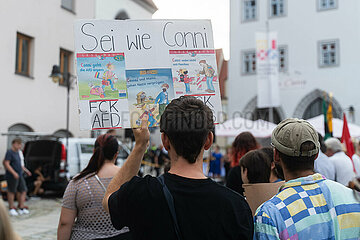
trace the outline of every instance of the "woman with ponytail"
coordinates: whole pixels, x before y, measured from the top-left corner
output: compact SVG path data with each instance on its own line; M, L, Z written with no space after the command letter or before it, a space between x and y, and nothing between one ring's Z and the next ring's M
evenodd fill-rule
M64 194L62 207L58 229L58 240L95 239L130 239L130 234L127 227L117 231L111 224L110 215L106 213L102 206L102 200L108 185L119 169L115 164L119 147L117 139L113 136L108 134L104 134L99 136L96 140L92 156L87 166L76 176L69 183Z

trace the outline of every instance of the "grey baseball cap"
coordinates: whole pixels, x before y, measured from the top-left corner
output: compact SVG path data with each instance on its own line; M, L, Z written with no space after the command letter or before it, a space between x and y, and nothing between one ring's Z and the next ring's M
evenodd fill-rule
M278 126L273 130L271 138L272 145L279 151L284 154L290 156L312 156L318 153L320 148L320 145L317 132L312 125L308 122L302 119L293 118L289 118L284 120L278 124ZM315 144L315 149L301 152L301 145L306 142L311 142Z

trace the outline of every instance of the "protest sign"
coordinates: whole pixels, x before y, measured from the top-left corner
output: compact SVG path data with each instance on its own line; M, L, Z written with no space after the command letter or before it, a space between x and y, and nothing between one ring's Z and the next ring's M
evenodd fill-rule
M216 59L213 41L211 22L207 20L127 20L123 21L111 20L77 20L75 24L75 45L79 100L80 130L139 127L139 119L145 114L149 115L149 127L158 126L160 117L166 106L173 99L185 95L193 96L202 100L213 111L215 123L219 121L218 117L221 113L221 104Z

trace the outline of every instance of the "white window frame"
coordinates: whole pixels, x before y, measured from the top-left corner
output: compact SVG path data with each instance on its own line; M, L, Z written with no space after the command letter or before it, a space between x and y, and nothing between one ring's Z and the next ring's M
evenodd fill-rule
M241 74L244 75L255 75L257 71L256 60L256 50L254 49L248 49L250 50L245 50L241 52ZM251 65L250 66L250 70L251 71L247 72L246 71L245 57L249 55L253 55L253 57L249 61ZM254 59L255 61L255 71L253 71L251 66Z
M241 10L242 16L242 22L246 22L257 21L258 19L258 7L259 3L258 0L242 0L242 12ZM246 13L245 15L246 9L246 2L250 2L248 1L255 1L255 8L254 6L255 12L255 16L252 18L246 18Z
M318 11L322 11L333 10L338 8L338 0L317 0L317 9ZM328 2L327 3L325 7L322 6L322 2L324 1ZM331 6L329 5L330 1L334 1L334 6Z
M336 67L339 66L340 62L340 47L339 40L337 39L333 39L331 40L323 40L318 42L318 59L319 67L324 68L332 67ZM323 47L326 43L326 45L335 44L335 50L331 51L333 50L328 51L328 53L335 53L335 63L325 63L325 60L323 56L324 52ZM330 56L329 59L330 61Z
M280 45L278 46L279 62L279 72L287 72L288 70L289 63L288 56L289 56L288 53L288 46L286 45ZM280 49L284 49L284 66L285 67L281 68L280 63Z
M274 18L283 17L287 16L287 0L269 0L268 3L268 8L269 18ZM272 7L274 3L279 6L281 1L283 5L283 13L281 14L274 15L272 11Z

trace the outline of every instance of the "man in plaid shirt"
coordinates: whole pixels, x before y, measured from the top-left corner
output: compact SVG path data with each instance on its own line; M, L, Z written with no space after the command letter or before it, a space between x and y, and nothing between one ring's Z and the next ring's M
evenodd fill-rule
M274 150L274 155L275 161L280 162L284 171L286 183L280 188L279 193L259 207L255 215L255 230L254 239L360 239L360 203L355 197L354 192L350 189L338 183L327 179L323 176L314 172L314 163L319 151L319 144L317 132L307 121L296 119L286 119L279 124L273 131L271 139Z

